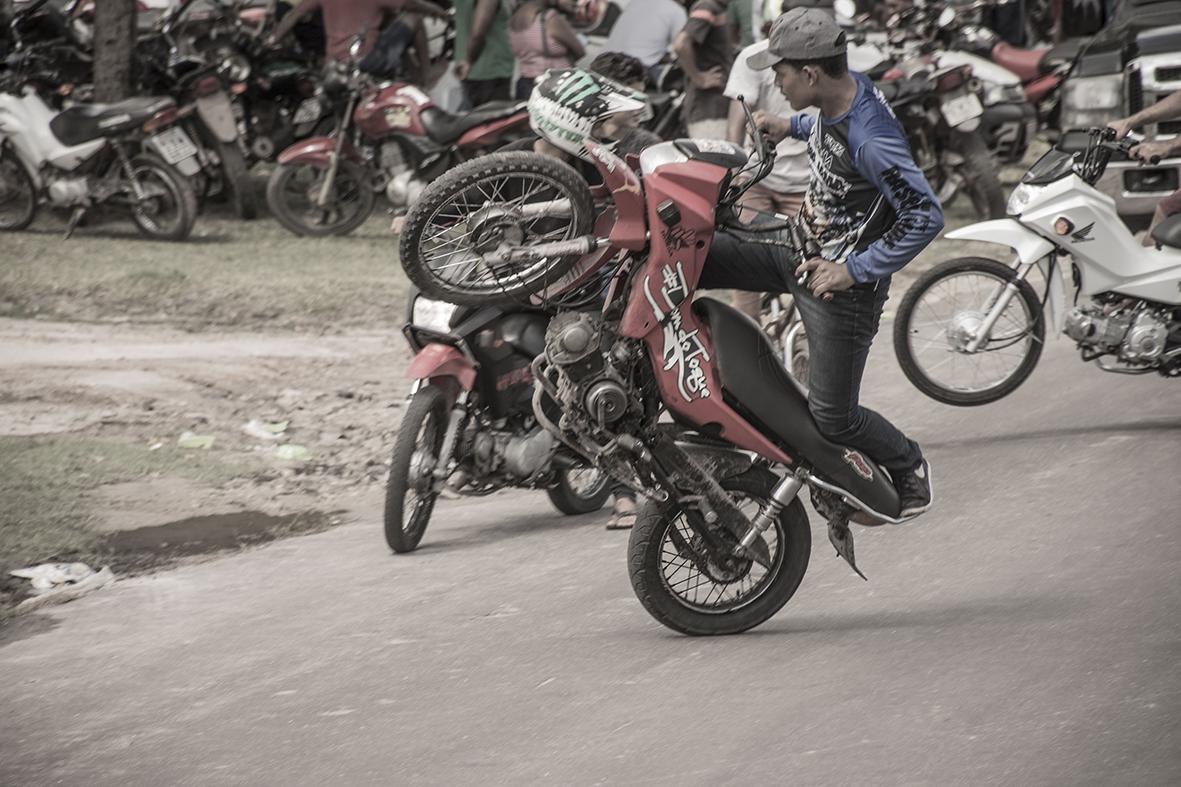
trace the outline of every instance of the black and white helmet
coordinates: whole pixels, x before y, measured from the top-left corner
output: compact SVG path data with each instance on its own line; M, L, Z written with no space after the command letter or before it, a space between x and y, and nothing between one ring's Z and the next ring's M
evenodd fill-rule
M537 80L528 103L531 128L541 137L562 150L584 159L590 159L584 144L589 140L601 142L610 149L614 147L614 141L595 139L595 130L599 124L615 115L626 113L643 113L648 111L646 95L592 72L575 68L548 71Z

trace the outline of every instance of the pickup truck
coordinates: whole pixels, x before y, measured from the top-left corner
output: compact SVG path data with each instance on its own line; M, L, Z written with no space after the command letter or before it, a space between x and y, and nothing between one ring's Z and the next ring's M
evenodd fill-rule
M1063 134L1059 145L1068 150L1080 150L1086 145L1086 134L1071 130L1103 125L1136 112L1181 88L1181 0L1123 0L1117 7L1111 24L1084 46L1062 90L1059 124ZM1181 187L1181 156L1162 161L1159 166L1141 166L1135 161L1112 161L1097 187L1114 198L1120 215L1127 220L1151 215L1160 199ZM1181 118L1135 129L1149 141L1170 138L1181 132Z

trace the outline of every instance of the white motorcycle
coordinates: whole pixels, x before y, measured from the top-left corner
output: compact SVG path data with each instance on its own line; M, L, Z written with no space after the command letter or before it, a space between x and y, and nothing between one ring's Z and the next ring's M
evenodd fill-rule
M0 92L0 231L22 230L31 223L41 202L71 210L66 238L93 206L107 204L127 208L142 235L161 240L182 240L190 235L197 213L196 197L183 175L194 175L200 167L194 143L176 123L180 114L171 98L136 98L111 104L78 104L56 113L29 87L19 92Z
M1137 143L1129 138L1118 142L1110 129L1091 129L1088 147L1076 155L1052 148L1031 167L1008 199L1009 218L974 224L946 234L949 239L983 241L1011 247L1016 255L1011 265L979 257L964 257L946 261L921 275L900 303L894 330L895 351L905 375L925 394L948 405L971 406L995 402L1013 391L1033 372L1042 351L1047 323L1078 343L1083 361L1095 361L1103 370L1129 374L1159 373L1168 377L1181 376L1181 215L1170 217L1151 232L1155 248L1141 246L1118 217L1113 199L1094 188L1113 154L1124 155ZM1059 264L1069 260L1077 305L1065 312L1065 287ZM1040 297L1028 279L1034 267L1041 268L1046 284Z

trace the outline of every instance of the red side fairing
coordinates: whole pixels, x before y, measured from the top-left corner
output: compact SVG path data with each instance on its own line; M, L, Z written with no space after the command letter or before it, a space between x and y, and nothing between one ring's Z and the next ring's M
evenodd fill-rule
M698 320L690 305L707 256L715 227L715 207L728 170L708 163L695 161L665 165L644 178L649 224L652 228L649 257L634 279L621 326L621 335L642 339L646 342L664 403L673 413L696 425L720 425L720 435L733 444L787 465L793 460L759 432L723 401L714 349L706 326ZM680 209L681 222L667 228L656 214L656 207L670 199Z
M476 369L474 363L453 346L437 343L432 343L426 345L414 358L406 370L407 377L420 380L433 379L447 377L455 379L463 390L472 390L476 377Z
M1027 101L1034 104L1038 103L1059 86L1063 80L1063 76L1058 74L1048 74L1024 85L1024 91Z
M461 149L485 147L498 141L507 132L528 126L529 118L527 112L523 110L508 117L489 123L478 126L467 131L454 144Z

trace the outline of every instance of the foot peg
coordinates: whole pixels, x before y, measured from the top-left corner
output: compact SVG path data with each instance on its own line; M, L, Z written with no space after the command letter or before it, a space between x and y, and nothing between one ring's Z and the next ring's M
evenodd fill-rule
M86 207L79 206L74 208L65 230L64 239L69 240L80 222L86 213Z
M857 566L855 560L853 535L849 527L847 517L835 516L829 522L829 528L828 533L830 542L834 547L838 555L844 559L850 566L863 580L869 581Z

